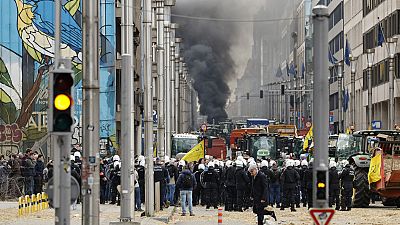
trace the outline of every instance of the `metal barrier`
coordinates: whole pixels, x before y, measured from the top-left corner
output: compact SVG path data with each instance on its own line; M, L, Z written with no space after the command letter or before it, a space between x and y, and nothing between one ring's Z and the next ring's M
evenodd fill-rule
M30 196L28 195L23 196L18 198L18 216L26 215L27 214L36 212L49 208L48 200L48 196L45 192L41 192L43 193L34 194Z

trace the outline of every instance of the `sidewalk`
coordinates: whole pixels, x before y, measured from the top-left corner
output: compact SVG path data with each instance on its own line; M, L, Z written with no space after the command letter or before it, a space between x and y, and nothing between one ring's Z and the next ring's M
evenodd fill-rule
M18 216L18 204L10 202L0 202L0 225L7 225L11 224L16 225L30 225L34 224L41 225L54 225L54 216L55 212L54 209L47 209L40 211L21 216ZM155 213L155 217L151 218L144 217L140 217L141 212L135 212L135 221L139 222L145 225L162 225L167 224L171 217L175 207L170 207L159 212ZM100 225L108 225L112 222L119 222L120 208L119 206L106 204L107 205L100 205ZM76 210L71 210L71 224L81 224L81 219L82 207L79 203Z

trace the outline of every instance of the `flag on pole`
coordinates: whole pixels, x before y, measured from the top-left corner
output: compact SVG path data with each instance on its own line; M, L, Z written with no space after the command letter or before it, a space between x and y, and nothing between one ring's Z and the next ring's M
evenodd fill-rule
M329 48L329 52L328 59L330 63L335 65L338 61L334 56L331 50Z
M348 89L344 90L343 91L343 108L344 112L346 112L348 108L349 98L349 96Z
M302 69L301 78L303 78L304 79L306 67L305 69L305 64L303 61L302 65Z
M381 23L379 23L378 26L378 31L377 44L378 46L382 47L382 45L385 41L385 39L382 26L381 27Z
M368 175L368 181L370 184L378 181L381 180L381 174L380 176L381 166L381 154L378 154L372 158L370 164Z
M276 77L281 77L282 75L282 71L279 65L277 72L276 73Z
M288 62L286 60L286 68L287 76L290 76L290 70Z
M192 162L197 161L201 158L204 158L205 154L204 145L204 140L203 140L199 143L188 152L182 159L183 160L187 162Z
M309 146L309 141L312 141L313 139L313 127L312 125L306 136L304 142L303 146L303 150L306 150Z
M350 66L350 58L351 50L348 39L346 38L345 54L345 61L346 65Z

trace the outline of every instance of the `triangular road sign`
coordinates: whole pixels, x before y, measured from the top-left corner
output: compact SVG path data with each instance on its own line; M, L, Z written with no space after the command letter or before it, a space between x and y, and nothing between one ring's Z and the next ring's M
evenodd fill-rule
M333 209L311 209L310 212L312 218L316 225L328 225L333 216L335 212L335 210Z

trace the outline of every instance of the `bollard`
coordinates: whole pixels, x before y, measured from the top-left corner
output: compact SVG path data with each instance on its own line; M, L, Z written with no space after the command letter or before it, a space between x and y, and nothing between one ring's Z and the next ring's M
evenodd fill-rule
M47 194L44 192L42 192L42 209L47 209L48 208L47 201Z
M36 197L37 203L37 211L40 211L42 208L42 198L40 193L38 193Z
M25 213L28 214L30 213L30 209L31 201L29 195L26 195L25 198Z
M33 194L31 196L31 212L36 212L37 210L36 200L36 196L37 195Z
M223 211L222 207L219 207L218 210L218 224L222 224L222 209Z
M18 215L21 216L23 215L24 205L24 199L23 197L19 197L18 200Z

